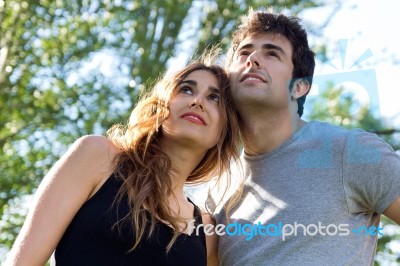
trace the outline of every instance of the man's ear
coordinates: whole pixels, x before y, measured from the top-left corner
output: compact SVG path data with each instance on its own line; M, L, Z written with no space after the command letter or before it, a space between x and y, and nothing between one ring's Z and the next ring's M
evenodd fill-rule
M301 97L307 94L310 89L310 83L305 79L299 79L294 82L293 87L291 92L291 96L293 100L296 100Z

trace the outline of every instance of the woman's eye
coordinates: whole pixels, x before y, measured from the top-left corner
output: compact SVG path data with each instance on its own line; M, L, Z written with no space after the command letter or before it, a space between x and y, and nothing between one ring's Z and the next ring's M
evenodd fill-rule
M179 90L180 93L189 94L193 94L193 90L188 86L182 86Z
M208 98L213 101L218 102L219 102L220 98L221 97L217 94L210 94Z

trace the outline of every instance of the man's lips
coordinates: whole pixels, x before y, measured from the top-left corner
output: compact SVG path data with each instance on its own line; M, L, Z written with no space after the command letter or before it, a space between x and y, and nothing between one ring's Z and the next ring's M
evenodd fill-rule
M189 112L184 114L180 117L191 122L202 125L207 125L203 117L196 113L192 112Z
M260 75L256 73L247 73L241 76L243 77L240 78L240 82L247 81L245 80L254 81L259 81L265 83L266 83L266 81L263 76Z

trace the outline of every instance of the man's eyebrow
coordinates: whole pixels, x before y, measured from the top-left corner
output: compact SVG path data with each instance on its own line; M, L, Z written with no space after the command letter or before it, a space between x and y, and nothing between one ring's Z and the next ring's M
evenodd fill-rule
M271 50L275 50L284 55L286 55L286 54L283 49L279 46L272 44L265 44L261 47L263 47L263 49Z
M239 51L245 49L250 49L254 47L254 45L250 43L249 43L247 44L246 44L242 46L241 46L236 50Z
M279 46L269 43L267 43L262 45L262 49L267 50L275 50L282 54L286 55L286 54L283 49ZM248 49L251 49L255 46L251 43L248 43L238 48L237 51Z

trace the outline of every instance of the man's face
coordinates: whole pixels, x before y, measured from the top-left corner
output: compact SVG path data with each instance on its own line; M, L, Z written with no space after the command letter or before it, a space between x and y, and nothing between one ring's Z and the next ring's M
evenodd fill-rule
M261 35L249 36L242 40L234 54L233 58L228 70L233 98L240 112L243 106L247 105L252 106L265 106L278 108L287 107L288 103L289 83L292 77L293 68L292 55L292 46L288 39L278 34L259 34Z

